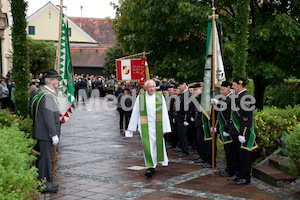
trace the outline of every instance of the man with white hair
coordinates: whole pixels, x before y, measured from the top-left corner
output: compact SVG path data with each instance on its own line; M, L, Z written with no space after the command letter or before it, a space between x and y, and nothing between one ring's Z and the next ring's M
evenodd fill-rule
M165 100L162 94L156 92L156 85L154 80L148 80L145 85L146 92L141 93L137 98L134 105L129 125L127 131L136 131L137 126L142 140L143 145L144 155L145 164L147 168L145 174L147 177L151 177L155 170L157 163L161 163L164 167L168 165L168 159L163 134L171 131L170 123L168 115L168 112Z

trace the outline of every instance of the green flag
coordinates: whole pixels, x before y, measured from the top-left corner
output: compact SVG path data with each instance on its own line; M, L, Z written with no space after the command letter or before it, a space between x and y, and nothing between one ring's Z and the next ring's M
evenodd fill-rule
M61 120L63 123L67 120L75 107L74 83L73 80L73 69L71 59L70 49L69 42L69 30L67 20L64 14L62 14L62 23L61 36L60 41L61 39L61 46L59 54L60 52L59 73L60 77L59 78L59 107Z
M206 118L210 119L210 113L211 105L210 100L212 96L211 88L212 86L212 23L208 23L207 34L206 56L205 68L204 71L203 88L201 96L201 106L202 112L205 116Z
M220 94L220 86L222 82L226 80L223 62L222 59L222 55L220 45L220 41L218 31L216 27L215 28L215 43L214 41L215 47L215 51L214 55L215 61L215 82L216 90L215 94L212 94L212 48L212 23L208 23L207 36L206 56L206 60L204 72L203 87L201 98L201 108L203 113L208 120L210 120L211 110L211 101L210 101L212 97L217 95Z

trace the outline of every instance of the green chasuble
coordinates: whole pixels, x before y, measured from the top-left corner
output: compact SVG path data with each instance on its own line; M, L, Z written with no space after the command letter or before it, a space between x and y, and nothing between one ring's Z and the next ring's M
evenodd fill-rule
M140 114L141 130L143 147L146 161L146 167L151 167L153 166L153 162L151 154L150 143L149 133L148 120L146 105L146 92L145 92L139 95L139 106ZM156 103L156 136L157 158L157 162L161 162L164 161L163 131L162 118L162 106L163 98L161 93L155 92L156 98L155 97Z

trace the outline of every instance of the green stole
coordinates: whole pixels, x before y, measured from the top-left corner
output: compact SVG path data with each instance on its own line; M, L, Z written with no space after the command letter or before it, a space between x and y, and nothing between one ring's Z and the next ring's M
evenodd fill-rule
M217 117L218 121L220 125L219 128L220 132L219 141L223 144L232 143L233 141L231 137L231 136L226 137L223 135L225 123L225 121L221 111L219 111Z
M255 139L256 135L254 131L254 125L253 120L250 129L250 134L248 135L242 135L245 136L246 142L241 144L241 148L245 149L249 151L251 151L258 147L256 142ZM240 132L240 123L237 118L235 113L238 113L233 111L232 110L231 114L234 126L236 126L235 127L239 134Z
M149 134L147 113L146 104L146 92L144 92L139 95L139 102L140 118L141 126L142 140L143 146L146 162L146 167L153 167L153 161L151 156L150 141ZM162 116L162 100L163 102L162 94L155 92L156 108L156 134L157 156L157 162L161 162L164 161L163 135Z
M37 117L38 107L40 102L45 95L48 94L52 97L57 106L58 109L59 107L59 103L57 97L49 91L47 90L42 90L41 92L33 97L31 104L31 116L36 116L34 117L35 121ZM35 109L35 114L34 111L34 107ZM34 103L36 102L36 104ZM34 105L35 104L35 107Z

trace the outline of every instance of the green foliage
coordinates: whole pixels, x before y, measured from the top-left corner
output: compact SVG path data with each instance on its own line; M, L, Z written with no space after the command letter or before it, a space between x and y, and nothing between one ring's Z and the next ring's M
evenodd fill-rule
M292 173L298 176L299 179L300 177L300 136L300 123L298 123L293 130L294 131L289 132L289 134L285 135L285 137L286 145L289 150L290 151L286 152L289 158L289 166L288 166L291 172Z
M12 73L13 79L15 83L15 104L17 113L24 117L28 117L28 88L27 86L30 81L29 74L30 73L29 68L29 64L28 49L26 28L27 24L25 10L26 12L27 3L22 0L10 0L12 16L13 16L12 37L12 42L14 51L13 54L13 66Z
M283 108L289 105L293 106L299 104L300 104L300 86L299 82L295 82L291 84L291 82L287 83L273 86L275 85L268 86L264 97L264 103L267 105L273 105L278 107Z
M31 156L31 151L35 143L33 139L28 139L24 133L20 131L15 123L10 127L4 127L0 128L0 175L0 199L37 199L39 192L38 188L41 186L41 182L37 178L38 174L37 172L37 168L32 166L33 161L36 159L32 154Z
M250 0L238 0L236 4L235 26L234 48L233 61L233 77L246 77L246 70L247 58L248 52L247 54L248 46L248 32L249 28L248 25L250 9L250 5L249 4Z
M32 119L28 118L25 118L21 116L13 115L10 114L9 110L0 110L0 128L2 128L5 126L10 127L14 125L18 126L19 130L24 132L27 137L31 137L32 131Z
M248 92L253 96L254 96L254 84L252 79L249 79L246 87Z
M300 116L300 106L291 107L291 106L286 107L286 109L280 109L274 106L272 107L265 107L264 110L259 112L257 111L254 112L254 128L256 135L256 141L258 145L258 149L254 150L253 154L254 160L259 160L264 158L272 153L280 147L281 143L280 139L283 133L292 131L299 122Z
M105 57L104 70L106 75L116 74L116 66L115 59L117 59L126 56L126 55L121 48L120 43L116 42L113 47L108 48L105 52L106 53Z
M255 89L255 98L257 99L259 108L263 109L263 98L266 87L271 84L281 82L291 76L300 77L300 62L300 23L298 19L300 15L300 6L299 1L286 1L224 0L215 2L216 11L223 28L223 44L224 64L227 78L232 79L231 75L246 76L254 81ZM139 53L145 50L151 52L147 57L151 74L158 75L162 77L171 77L177 80L192 80L202 78L205 61L206 31L208 17L211 13L210 1L159 0L127 0L120 3L116 8L116 17L114 21L114 29L123 50L129 54ZM247 74L244 75L245 65ZM250 8L249 18L247 18Z
M34 75L39 75L39 74L44 72L48 69L53 67L55 63L56 49L56 47L53 42L48 42L41 40L35 40L29 37L28 38L28 53L30 61L30 72Z
M162 77L172 77L178 80L192 80L203 76L203 72L205 61L205 51L207 22L208 22L207 16L210 14L210 9L205 2L193 0L189 1L167 0L168 1L156 0L129 0L127 1L121 1L120 5L116 6L117 11L114 23L114 30L116 31L117 39L121 44L123 50L129 54L139 53L143 51L150 52L147 58L151 74L158 75Z

